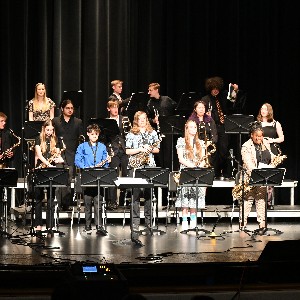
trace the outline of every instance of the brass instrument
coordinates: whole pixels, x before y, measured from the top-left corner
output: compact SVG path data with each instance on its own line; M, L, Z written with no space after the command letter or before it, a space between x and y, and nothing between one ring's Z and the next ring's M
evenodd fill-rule
M107 156L107 158L103 160L94 166L96 167L100 167L104 166L104 164L110 160L114 155L114 152L112 148L111 150L111 154Z
M210 144L207 140L206 142L205 149L206 154L198 160L197 159L196 164L195 162L196 167L200 167L207 168L211 167L211 166L208 160L210 155L216 151L216 145L213 143L211 142ZM179 184L180 176L180 172L176 173L174 173L173 178L176 184ZM210 150L207 149L209 148L207 147L212 146L212 149ZM201 165L203 161L205 162L204 165L201 166Z
M47 163L43 163L43 162L39 164L39 165L35 167L35 169L39 169L48 167L48 165L52 163L56 158L60 157L62 152L65 151L66 147L66 146L63 140L63 137L60 137L60 140L61 138L63 148L58 152L55 152L55 153L51 155L51 157L47 159Z
M18 140L13 146L8 149L4 151L0 154L0 169L2 164L3 165L5 165L1 163L1 161L6 160L4 159L8 158L9 153L13 151L16 147L20 146L21 140L21 138L14 133L12 129L9 129L10 133Z
M138 168L149 163L149 159L150 161L149 155L154 148L158 146L161 142L161 137L158 141L151 145L151 147L145 152L141 152L129 156L129 166L133 168Z
M242 199L243 185L242 183L238 183L240 184L237 184L233 187L232 192L233 199L237 200L241 200ZM286 155L281 155L281 150L280 153L272 158L270 165L274 167L275 167L281 164L287 157ZM250 192L253 187L254 186L249 186L250 177L249 177L244 181L244 194L246 197L246 194Z
M201 159L201 161L205 161L205 163L203 167L206 168L212 167L211 166L211 164L209 162L209 156L215 152L216 152L216 146L215 144L211 142L212 143L208 143L206 140L205 145L206 143L205 148L205 152L206 152L204 156ZM210 150L208 150L208 147L212 147L212 149Z
M211 167L211 164L209 162L209 156L215 152L216 152L216 146L213 142L208 140L207 137L206 127L204 122L200 122L198 126L199 127L198 130L199 138L201 139L200 135L201 131L201 128L204 128L204 135L205 151L205 155L201 160L201 161L205 161L205 165L203 167L207 168ZM211 147L211 150L208 150L209 147ZM201 126L201 124L204 124L204 126Z

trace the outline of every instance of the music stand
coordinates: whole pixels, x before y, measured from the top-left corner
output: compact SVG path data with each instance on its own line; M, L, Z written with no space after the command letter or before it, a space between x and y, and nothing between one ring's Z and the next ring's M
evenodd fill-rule
M0 233L1 235L5 234L8 235L8 234L5 230L7 230L7 187L17 187L18 173L16 169L6 168L4 169L0 169L0 185L1 193L2 193L0 201L1 211L0 209L1 216ZM2 223L4 218L4 230L3 229ZM2 191L2 187L3 189L3 194Z
M98 230L102 235L107 235L107 232L104 227L106 224L105 219L106 215L105 187L115 187L114 181L117 177L117 172L115 168L100 168L96 167L94 168L86 168L81 170L81 182L82 186L87 187L97 187L98 191L97 196L98 194L98 211L94 210L94 214L98 216L98 220L97 224ZM100 207L100 187L104 187L104 193L103 200L101 204L101 210ZM101 219L99 215L99 210L103 211L102 212Z
M224 115L224 117L225 133L234 134L239 134L239 141L238 145L240 150L242 145L242 141L241 135L244 134L248 134L249 132L249 124L254 121L254 116L252 115L234 114L232 115ZM241 163L241 154L239 150L238 152L238 159L240 165ZM240 171L239 166L238 164L238 171Z
M182 93L182 94L175 110L179 115L185 116L189 116L191 113L193 111L195 102L201 99L202 97L200 92L184 92L186 93Z
M153 188L153 183L149 183L146 179L142 178L141 178L134 180L130 177L119 177L116 181L115 179L115 184L118 188L123 189L131 189L131 220L130 224L131 232L131 239L136 245L140 246L144 246L142 242L139 239L133 238L133 234L136 233L141 233L138 231L134 231L133 224L133 189L136 188Z
M125 111L127 111L127 114L131 123L133 123L134 116L137 111L142 111L147 112L147 105L149 100L149 96L147 93L143 92L135 92L137 93L132 93L131 99L126 108L125 107Z
M89 125L93 124L97 124L99 127L101 131L100 135L103 136L105 136L105 144L106 142L107 141L111 141L111 137L118 135L120 135L120 130L116 121L117 120L106 118L90 118L90 119L88 123ZM99 140L101 140L100 137Z
M181 170L179 184L179 186L184 187L196 187L196 219L197 221L198 210L198 188L201 187L208 187L213 185L214 175L214 168L185 168ZM196 227L192 229L189 229L181 231L181 233L187 233L191 231L195 231L196 233L196 238L199 238L199 231L201 231L205 233L205 234L209 234L212 232L201 228L200 230L198 227L197 222L196 223ZM181 193L181 198L182 196L182 191Z
M151 197L150 216L150 220L151 224L149 230L150 228L150 232L151 236L155 232L159 234L163 234L166 232L158 229L158 222L156 222L157 224L157 228L154 229L152 224L153 212L152 206L153 200L153 194L154 192L153 187L168 187L169 175L169 169L167 168L152 167L154 168L150 168L136 169L135 173L135 177L138 178L146 178L149 183L153 183L153 186L151 189ZM158 217L158 206L156 203L156 217ZM145 232L143 229L141 232Z
M171 135L171 154L172 164L171 162L172 172L174 169L174 143L173 139L174 135L180 135L182 136L184 132L184 128L185 124L186 121L184 117L179 115L174 115L172 116L160 116L159 118L159 122L162 134L167 135Z
M253 169L251 173L251 177L249 183L250 186L265 186L267 190L267 186L278 186L282 185L282 181L283 181L286 169L284 168L263 168L259 169ZM272 231L276 234L280 234L283 232L281 231L276 229L268 228L267 225L267 208L268 194L266 190L265 209L265 227L254 230L253 234L266 235L267 231Z
M49 194L49 198L47 202L46 224L47 230L41 232L51 234L52 237L54 233L59 233L59 235L64 235L63 231L53 230L53 216L52 193L52 188L57 187L67 186L68 184L69 170L66 168L57 168L49 167L51 168L34 169L34 181L36 187L49 187L50 192Z

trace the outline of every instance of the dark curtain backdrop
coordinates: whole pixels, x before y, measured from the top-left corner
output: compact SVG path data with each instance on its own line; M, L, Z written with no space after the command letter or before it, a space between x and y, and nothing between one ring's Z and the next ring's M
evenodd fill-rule
M286 178L299 180L299 122L298 103L300 38L299 33L299 14L294 5L294 1L258 0L231 1L211 0L76 0L40 0L36 1L24 0L2 0L0 4L1 44L1 110L9 116L8 126L21 136L25 115L25 102L33 97L35 83L42 82L46 84L48 96L59 105L64 91L83 91L83 104L80 110L85 125L90 117L106 117L106 101L111 92L110 81L114 79L123 79L123 97L128 97L133 92L142 91L146 92L149 82L159 82L161 86L161 94L170 96L178 102L182 93L189 91L204 91L204 82L206 77L218 75L223 77L226 85L230 82L236 82L248 94L247 113L256 116L259 108L266 101L273 105L276 119L282 123L285 139L282 149L288 157L284 165L287 169ZM22 170L22 150L19 149L15 164Z

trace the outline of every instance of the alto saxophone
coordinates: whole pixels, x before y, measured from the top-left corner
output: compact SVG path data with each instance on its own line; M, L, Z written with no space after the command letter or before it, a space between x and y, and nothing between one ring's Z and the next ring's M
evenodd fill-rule
M51 157L47 159L47 163L43 163L43 162L38 165L35 169L38 169L45 168L50 164L57 158L60 156L63 151L65 151L66 147L65 142L64 144L63 139L61 136L60 140L61 138L63 148L59 150L61 151L57 152L59 153L55 152L55 153L51 155Z
M11 147L0 154L0 162L4 160L4 159L8 157L9 153L13 151L15 148L19 146L21 142L21 138L14 133L12 129L9 129L10 133L18 140L17 143L16 143Z

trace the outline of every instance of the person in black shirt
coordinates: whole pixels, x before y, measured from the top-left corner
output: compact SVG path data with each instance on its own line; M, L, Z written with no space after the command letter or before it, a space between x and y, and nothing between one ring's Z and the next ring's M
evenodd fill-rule
M159 136L162 137L162 133L160 132L159 117L162 116L168 117L169 116L173 116L175 113L175 108L177 107L177 103L169 97L160 95L160 83L150 83L148 87L148 94L151 96L147 104L147 113L150 123L158 133ZM155 156L157 166L165 168L172 170L172 158L170 154L171 153L172 141L173 135L167 135L163 138L160 146L160 150L159 154Z
M43 168L56 167L56 164L60 164L64 162L61 156L60 144L56 136L52 121L49 119L43 123L40 135L36 137L35 144L35 169ZM41 230L43 225L42 214L43 191L45 189L42 187L34 187L35 199L35 229L37 235L41 234ZM53 207L48 207L48 211L46 223L47 229L52 229L53 222L53 214L51 215L49 214ZM48 187L48 191L50 195L50 193ZM54 204L51 200L52 205Z
M76 150L78 146L81 136L84 140L83 129L83 125L82 120L74 116L74 106L71 99L63 100L60 106L62 112L60 116L53 118L53 125L55 129L57 137L62 140L65 148L62 155L64 162L65 167L69 168L69 184L71 184L72 179L74 176L74 162ZM70 185L67 187L61 187L56 189L56 194L59 206L64 210L68 210L72 200L71 189Z
M211 77L206 80L205 85L208 94L201 99L201 100L205 102L208 109L208 114L211 115L217 126L218 138L216 148L215 175L218 179L230 179L232 176L232 171L229 159L229 136L225 132L224 115L228 115L236 113L241 113L244 109L246 98L246 94L240 90L237 84L230 84L232 91L231 93L223 89L224 85L223 79L220 77Z
M0 112L0 169L10 167L13 159L14 154L14 150L10 148L14 145L14 141L15 140L14 136L11 130L10 129L6 129L5 127L7 120L7 116L2 112ZM17 145L21 144L19 143L15 143Z
M116 121L120 131L120 134L110 136L109 144L111 145L113 151L113 155L110 163L110 167L117 168L118 172L121 171L121 177L128 177L128 156L126 153L125 139L126 131L131 129L129 128L124 128L126 119L126 126L130 125L126 117L120 116L118 112L119 108L119 103L113 100L109 100L107 104L107 109L109 113L109 118ZM108 209L113 210L118 208L118 205L124 205L124 197L125 191L120 191L119 204L117 198L117 187L112 187L114 188L109 188L108 205Z

